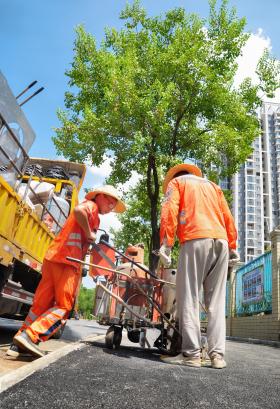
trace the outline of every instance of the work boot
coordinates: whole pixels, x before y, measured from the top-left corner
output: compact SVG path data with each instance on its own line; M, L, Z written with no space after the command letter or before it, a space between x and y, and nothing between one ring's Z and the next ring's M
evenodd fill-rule
M15 336L13 340L16 345L26 350L32 354L32 355L37 357L41 357L45 355L45 352L39 349L38 347L31 339L25 331L24 331L20 334Z
M174 357L172 356L161 356L160 359L164 362L170 364L177 365L181 365L193 367L201 367L201 361L199 357L188 357L183 355L183 353L180 353L180 354Z
M226 367L227 366L226 362L223 358L223 356L217 353L213 353L215 354L211 354L210 360L211 358L211 364L212 368L217 369L222 369Z
M25 350L16 345L17 344L12 343L9 347L7 351L6 350L6 355L11 357L18 358L19 356L23 357L30 356L30 353L29 353Z

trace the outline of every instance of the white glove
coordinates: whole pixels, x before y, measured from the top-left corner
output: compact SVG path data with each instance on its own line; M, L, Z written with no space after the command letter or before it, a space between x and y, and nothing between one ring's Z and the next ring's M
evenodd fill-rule
M162 244L162 245L159 250L159 256L162 263L165 268L168 268L171 264L171 247L167 246L166 244Z
M229 259L228 263L229 267L234 267L240 260L239 254L238 254L236 250L230 249L229 254Z

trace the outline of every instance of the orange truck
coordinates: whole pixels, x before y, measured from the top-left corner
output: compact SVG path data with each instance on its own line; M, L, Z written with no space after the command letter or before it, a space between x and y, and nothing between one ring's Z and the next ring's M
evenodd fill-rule
M65 219L78 202L78 196L86 171L85 165L66 161L32 158L28 157L28 152L35 138L35 135L16 99L11 91L5 78L0 71L0 318L10 318L23 319L27 313L33 301L33 297L41 277L41 269L43 258L48 247L61 228Z

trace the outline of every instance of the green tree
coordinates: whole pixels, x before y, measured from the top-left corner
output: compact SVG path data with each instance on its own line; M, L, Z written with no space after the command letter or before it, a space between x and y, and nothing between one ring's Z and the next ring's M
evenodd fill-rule
M120 230L116 231L112 228L111 231L114 235L114 245L118 248L125 250L129 243L133 244L142 243L144 244L145 248L150 250L151 246L150 210L149 205L147 202L145 186L139 182L135 187L130 189L125 196L125 200L128 210L119 216L122 226ZM149 262L146 258L145 263Z
M114 244L116 247L125 251L129 243L134 245L136 244L143 243L146 250L144 254L144 262L147 266L149 263L149 255L152 250L151 235L150 212L149 203L146 196L145 185L140 182L138 182L135 187L131 188L125 195L125 200L128 210L119 216L122 227L118 230L112 229L110 231L114 236ZM172 260L176 263L179 247L175 244L172 253Z
M95 289L89 289L85 287L81 286L78 299L78 311L81 316L86 319L88 319L92 318L93 308L93 303L94 299Z
M255 111L261 103L258 91L272 93L279 83L279 65L265 53L258 66L259 82L256 86L247 77L238 88L234 86L234 79L237 69L237 60L249 35L244 32L245 19L237 17L235 9L228 9L227 0L223 0L219 9L215 0L209 0L210 11L208 19L201 19L198 15L188 14L181 7L171 10L163 17L149 17L138 1L128 4L119 16L125 22L122 30L107 29L103 43L98 48L95 38L80 26L77 30L72 67L67 73L71 90L65 94L66 111L58 111L61 127L56 129L55 144L58 152L72 160L81 161L87 160L99 166L106 156L111 159L112 171L109 182L122 184L130 178L133 170L139 174L141 188L138 193L134 191L135 200L134 211L142 204L139 215L142 220L137 227L150 226L149 264L151 269L155 268L156 262L151 250L159 248L158 226L162 176L170 166L192 158L198 160L206 174L215 167L220 178L235 173L251 152L251 144L260 131ZM129 221L125 226L130 229Z

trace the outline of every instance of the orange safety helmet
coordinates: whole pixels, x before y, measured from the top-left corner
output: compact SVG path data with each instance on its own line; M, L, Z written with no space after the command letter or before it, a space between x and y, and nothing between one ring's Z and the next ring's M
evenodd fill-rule
M189 164L183 163L185 164L180 164L176 165L169 170L166 175L163 184L163 193L165 194L167 187L169 183L177 173L185 171L196 176L201 177L202 177L202 173L200 169L195 165Z

